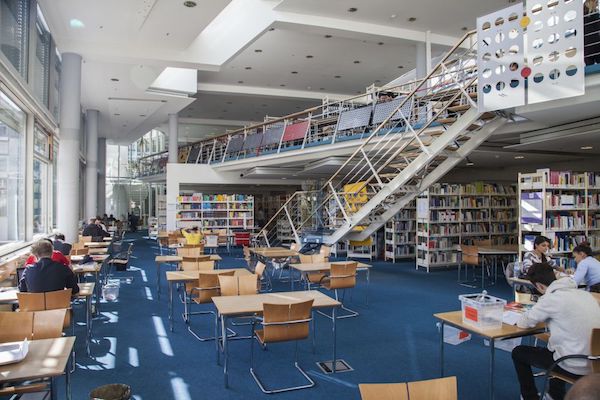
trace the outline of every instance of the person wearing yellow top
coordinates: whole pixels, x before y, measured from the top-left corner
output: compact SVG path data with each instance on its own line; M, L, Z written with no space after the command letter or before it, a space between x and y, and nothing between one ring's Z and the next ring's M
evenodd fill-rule
M201 232L199 231L198 227L194 227L192 228L187 230L182 228L181 232L183 236L184 236L188 245L197 245L202 243L203 236Z

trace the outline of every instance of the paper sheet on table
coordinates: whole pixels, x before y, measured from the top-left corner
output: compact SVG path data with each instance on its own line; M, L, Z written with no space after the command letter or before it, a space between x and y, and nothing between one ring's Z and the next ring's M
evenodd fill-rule
M502 316L503 323L505 323L511 325L516 325L518 320L522 317L522 313L510 310L508 310L503 312L503 318Z
M5 343L0 346L0 365L15 363L20 361L24 359L28 352L29 343L27 339L21 342L17 342Z

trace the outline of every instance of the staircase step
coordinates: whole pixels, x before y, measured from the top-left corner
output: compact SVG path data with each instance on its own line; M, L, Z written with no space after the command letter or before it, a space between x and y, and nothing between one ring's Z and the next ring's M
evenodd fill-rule
M450 124L456 122L457 119L453 117L448 117L444 118L439 118L435 120L441 124Z
M452 112L465 111L471 108L471 105L469 104L462 104L464 105L449 106L447 109Z

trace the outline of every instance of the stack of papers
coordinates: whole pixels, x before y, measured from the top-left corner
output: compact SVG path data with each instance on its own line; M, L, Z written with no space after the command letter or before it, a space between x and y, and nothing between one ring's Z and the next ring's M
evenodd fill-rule
M23 342L13 342L5 343L0 345L0 365L15 363L19 362L25 358L28 352L29 343L26 338Z
M521 317L523 314L520 312L509 310L507 310L503 312L503 316L502 317L503 323L510 325L516 325L518 321Z

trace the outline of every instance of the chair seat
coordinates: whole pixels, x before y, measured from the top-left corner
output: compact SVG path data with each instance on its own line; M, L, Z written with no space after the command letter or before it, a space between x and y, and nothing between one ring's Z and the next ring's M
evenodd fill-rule
M570 376L557 371L552 371L551 373L551 377L559 379L570 384L574 384L576 381L577 380Z
M44 383L36 383L34 384L29 384L18 386L12 386L0 388L0 396L8 396L20 394L40 392L41 391L49 390L48 384Z
M307 274L307 278L310 283L319 283L326 275L326 274L318 272L314 273L311 273Z

